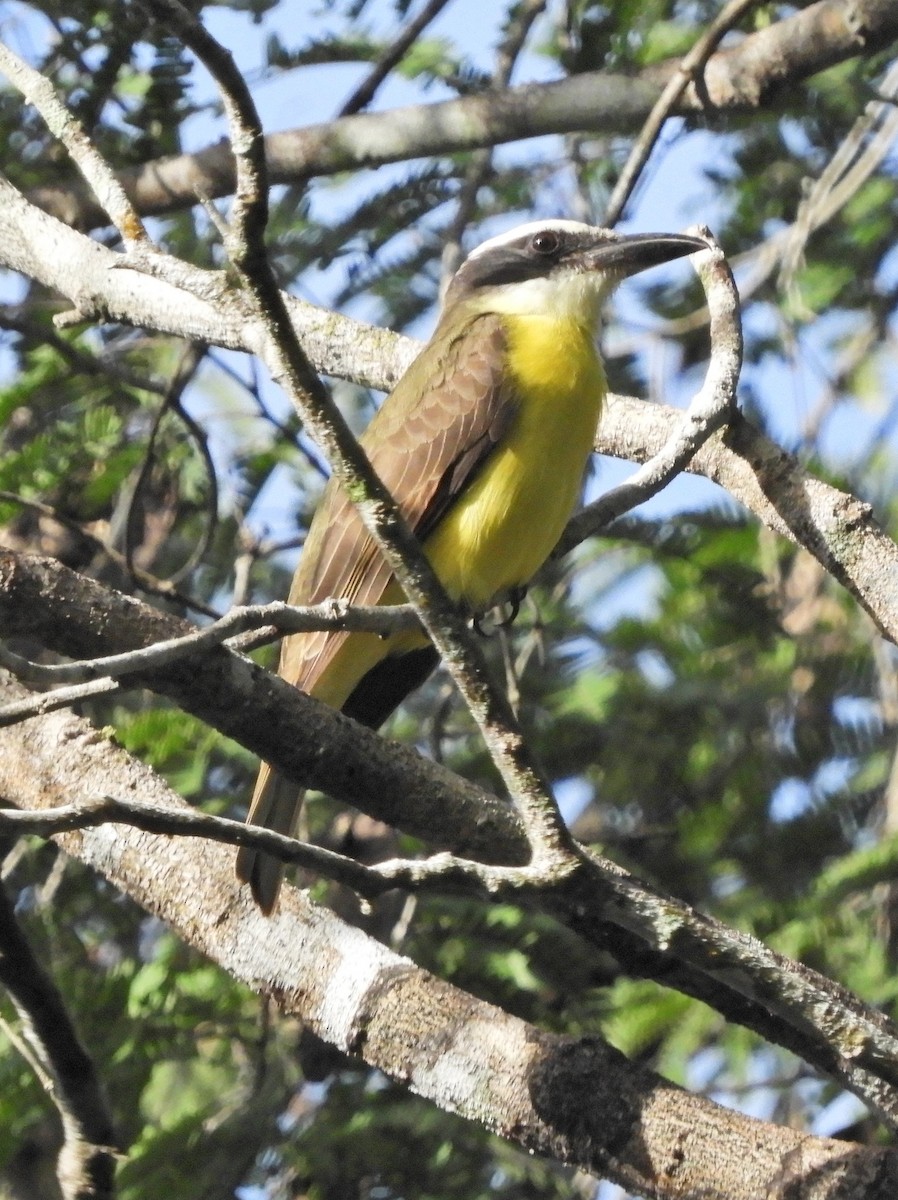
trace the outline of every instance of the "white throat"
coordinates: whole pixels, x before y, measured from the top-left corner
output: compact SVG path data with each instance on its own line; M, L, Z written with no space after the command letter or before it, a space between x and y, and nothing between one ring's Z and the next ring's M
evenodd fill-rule
M486 291L478 300L478 307L485 311L509 315L543 317L559 321L574 321L581 325L597 328L602 304L618 281L599 272L571 272L549 278L538 278L501 286Z

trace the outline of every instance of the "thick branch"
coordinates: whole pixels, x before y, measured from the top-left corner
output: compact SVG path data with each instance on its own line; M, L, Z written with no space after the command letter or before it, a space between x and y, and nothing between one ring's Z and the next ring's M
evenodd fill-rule
M676 1087L628 1060L597 1038L564 1038L547 1034L431 976L310 902L306 894L287 888L275 917L265 919L233 878L231 853L216 845L107 827L61 836L63 848L103 874L237 978L301 1018L324 1040L356 1055L441 1106L465 1116L527 1148L581 1166L637 1192L669 1200L707 1200L709 1178L728 1200L784 1195L799 1200L891 1200L898 1185L898 1153L811 1137L730 1112ZM31 809L56 805L63 796L133 792L161 804L182 805L150 770L101 738L83 721L63 713L0 733L0 796Z
M737 414L724 432L713 435L686 468L721 485L769 528L808 550L861 604L887 638L898 645L898 545L877 525L871 505L804 472L798 461ZM597 437L597 451L641 463L654 455L669 435L669 422L679 417L678 410L662 406L652 406L626 397L612 397ZM594 509L590 507L576 516L573 537L578 541L598 529L604 519L601 498Z
M308 178L413 158L458 152L556 133L628 134L644 124L671 74L678 70L678 60L630 77L591 72L547 84L533 84L430 105L418 105L375 114L360 114L267 137L266 150L271 184L294 183ZM735 111L754 110L781 94L788 101L789 89L815 73L850 57L877 53L898 36L898 9L892 0L823 0L743 39L738 46L712 55L705 67L701 96L690 86L672 111L673 116L701 113L705 121ZM144 215L165 213L196 204L200 196L214 198L231 194L234 188L234 163L228 144L223 141L198 153L159 159L119 175L132 204ZM31 195L36 203L68 224L85 229L106 223L105 215L84 187L38 188ZM803 107L806 97L797 90L791 93Z
M631 973L646 974L712 1005L728 1017L791 1050L838 1079L892 1121L898 1122L898 1031L838 985L646 886L610 861L584 856L579 869L550 891L535 893L537 900L592 943L615 952ZM221 647L145 675L142 681L271 761L277 768L430 842L488 862L521 863L528 855L518 816L509 806L402 747L394 746ZM85 654L124 649L170 635L185 624L107 589L49 560L0 555L0 625L12 635L25 631L61 652Z
M509 806L407 748L392 744L222 646L135 675L134 684L151 688L246 746L299 783L325 790L342 802L374 812L387 801L393 823L427 837L433 844L490 862L526 863L528 846ZM192 632L192 626L64 568L54 560L0 553L0 625L8 637L23 633L74 657L93 657L108 651L123 653ZM441 832L452 813L450 842L443 841Z

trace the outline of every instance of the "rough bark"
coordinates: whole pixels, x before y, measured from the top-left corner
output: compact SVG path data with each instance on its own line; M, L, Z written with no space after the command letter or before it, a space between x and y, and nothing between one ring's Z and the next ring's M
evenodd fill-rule
M462 853L489 861L526 861L526 841L508 805L406 747L387 741L223 646L210 653L191 657L133 680L137 686L146 685L233 738L304 785L323 789L340 801L374 811L388 798L395 824L428 833L437 846L448 847L441 839L445 812L452 811L451 845ZM61 567L55 560L23 557L0 551L0 620L6 636L23 635L77 658L133 649L190 631L196 627Z
M680 1089L627 1059L598 1038L567 1038L547 1034L443 982L312 904L305 894L288 888L277 916L265 919L233 877L233 853L218 845L106 826L59 837L66 851L96 869L228 971L303 1020L324 1040L361 1058L435 1103L477 1122L528 1149L574 1163L643 1195L673 1200L757 1200L758 1196L796 1200L891 1200L898 1187L898 1153L816 1138L734 1113ZM0 793L5 803L31 808L50 807L79 796L132 793L159 803L183 805L153 773L71 714L56 713L0 731ZM20 684L0 685L4 698L22 694Z
M642 973L711 1004L723 1014L796 1053L855 1092L893 1124L898 1124L898 1032L883 1014L868 1008L837 984L646 885L610 861L592 855L562 881L531 896L593 945L614 951L630 973ZM300 782L312 781L377 817L433 843L490 859L514 862L523 850L520 819L513 808L400 746L392 746L224 649L145 672L144 682L264 756ZM0 622L10 634L27 632L55 650L77 655L124 650L152 642L154 630L168 638L177 622L50 561L7 554L0 557ZM435 876L430 886L474 886L471 880Z

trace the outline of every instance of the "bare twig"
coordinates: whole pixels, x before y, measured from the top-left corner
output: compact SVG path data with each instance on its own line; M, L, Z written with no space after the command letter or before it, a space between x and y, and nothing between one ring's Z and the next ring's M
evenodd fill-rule
M611 228L620 220L627 202L650 155L665 122L669 117L689 84L695 83L721 39L732 27L759 0L730 0L712 22L708 28L682 60L653 107L633 147L609 199L603 221ZM696 87L700 96L707 93L704 88Z
M204 602L179 591L175 585L135 566L129 568L124 555L81 523L51 505L4 490L0 490L0 501L16 504L57 522L76 533L97 551L105 556L123 571L141 591L167 599L213 619L218 617L219 613Z
M116 678L132 673L160 668L226 643L234 650L245 652L290 633L326 630L374 633L385 638L400 630L417 627L418 618L412 605L353 607L343 600L335 599L313 606L294 606L279 602L234 608L213 624L185 635L126 653L70 663L54 664L33 663L0 646L0 664L24 681L46 685L94 680L101 676ZM237 638L248 631L254 632L252 638Z
M244 822L201 812L188 807L179 808L109 796L95 796L53 808L33 810L0 810L0 831L13 835L33 834L46 838L74 830L94 828L108 824L123 824L150 832L172 836L197 837L234 846L248 845L276 856L286 863L310 870L352 888L361 895L372 899L395 886L389 876L332 851Z
M820 175L813 183L800 203L795 221L782 235L779 282L797 301L798 295L795 277L802 262L806 244L812 233L830 220L858 191L892 148L898 135L898 108L894 105L898 92L898 64L893 64L883 80L880 90L881 99L870 101L857 119Z
M66 708L99 695L109 695L122 689L122 685L116 679L105 678L82 683L68 687L62 687L48 693L32 694L26 698L0 705L0 728ZM1 657L4 661L10 657L10 653L3 648ZM7 666L11 673L19 677L19 672Z
M261 827L187 808L177 808L105 795L85 798L73 803L53 808L32 810L0 809L0 832L15 835L33 834L47 839L62 833L109 824L123 824L158 834L199 837L220 843L262 850L288 864L309 870L348 887L370 900L392 889L451 891L461 889L497 895L539 890L540 884L525 867L492 866L444 852L421 860L394 859L369 867L338 853Z
M157 458L156 449L164 418L169 412L181 421L201 456L208 484L208 496L205 507L209 517L203 522L203 534L192 547L185 562L171 574L169 581L174 585L189 577L202 561L213 539L218 521L218 480L205 432L182 405L183 393L193 380L208 351L207 345L191 340L183 348L171 377L163 393L162 402L152 423L144 454L129 494L124 524L125 557L129 572L135 572L135 555L139 542L136 530L140 502L144 495Z
M149 250L153 247L141 219L123 187L94 145L78 120L58 98L50 81L0 42L0 69L30 103L36 107L51 131L67 149L85 179L117 229L127 247Z
M809 551L837 581L847 588L888 639L898 645L898 546L878 524L870 504L807 473L796 459L736 414L725 432L714 433L685 468L719 484L770 529ZM670 432L670 421L679 421L682 414L666 406L643 404L630 398L610 396L607 413L597 435L597 451L643 463L661 448Z
M735 410L736 392L742 360L742 335L738 294L733 277L722 251L706 228L699 226L688 231L709 239L709 250L690 256L705 289L710 321L710 362L703 385L659 451L622 483L574 516L566 529L556 554L566 553L582 540L625 512L654 495L682 470L707 439L729 419Z
M779 271L781 285L789 291L793 304L800 309L800 291L796 286L796 275L802 262L804 249L811 235L834 218L880 165L894 143L898 129L898 112L895 107L895 98L898 93L898 64L890 68L879 91L883 99L871 100L865 107L819 177L812 182L799 206L794 222L730 261L733 269L747 268L741 275L740 290L743 304L761 288L775 271ZM658 327L666 337L678 337L704 325L708 319L707 309L702 308L683 317L667 320Z
M64 708L93 697L121 690L121 677L144 671L157 669L223 644L240 653L246 653L290 633L326 629L373 633L385 637L405 628L414 628L420 623L412 605L353 607L340 600L332 600L316 606L299 607L276 602L266 605L237 607L210 626L130 652L62 664L39 664L16 654L0 643L0 665L24 681L49 686L76 682L72 685L0 706L0 727Z
M345 117L358 112L367 107L388 75L400 62L426 27L435 19L447 4L449 0L427 0L419 14L409 22L396 38L383 52L372 69L362 82L356 87L340 109L338 116Z

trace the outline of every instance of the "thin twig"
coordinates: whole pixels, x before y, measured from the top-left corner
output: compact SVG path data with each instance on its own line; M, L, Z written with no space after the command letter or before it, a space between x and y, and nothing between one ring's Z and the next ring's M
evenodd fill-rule
M162 835L200 837L211 841L262 850L288 864L309 870L349 887L368 900L399 887L410 890L475 890L494 895L539 889L544 885L529 867L493 866L445 852L419 860L391 859L370 867L331 850L295 839L264 827L187 808L177 808L105 795L88 797L75 803L37 810L0 809L0 831L15 836L28 834L48 838L74 830L92 828L107 824L123 824Z
M125 557L130 574L135 571L134 555L136 550L134 528L137 522L137 506L156 460L156 447L165 415L170 412L180 419L187 429L201 455L209 484L210 493L207 506L210 516L204 525L203 535L191 550L186 562L171 575L170 582L174 585L188 577L202 560L210 545L217 525L218 511L218 490L217 477L205 433L182 406L183 392L193 379L207 352L206 344L192 341L186 344L163 394L162 402L153 421L142 461L128 499L128 509L125 521Z
M15 1026L4 1017L0 1017L0 1029L18 1055L26 1062L38 1081L41 1087L48 1095L52 1095L54 1085L52 1075L42 1058L24 1037L20 1035Z
M180 591L173 585L136 566L129 568L124 555L88 529L85 525L50 505L6 490L0 490L0 501L15 504L58 522L82 537L98 552L103 554L126 574L139 589L149 594L159 596L214 619L219 617L219 612L205 603Z
M730 260L731 267L738 272L744 265L749 271L741 275L740 290L743 305L760 290L774 272L778 270L782 288L790 289L793 303L797 305L800 299L794 286L795 273L800 265L805 245L812 234L832 220L880 165L893 145L898 131L898 114L894 108L898 91L898 65L893 65L884 79L881 91L882 98L870 101L817 179L810 186L800 204L793 223ZM670 319L659 325L659 332L666 337L681 337L708 322L707 308L702 308L683 317Z
M170 402L170 410L183 424L200 455L208 485L208 495L203 505L207 517L203 525L203 532L183 564L171 573L171 581L176 584L190 577L203 560L212 545L218 528L219 512L219 501L218 478L206 432L185 408L181 398L177 397Z
M115 679L104 678L85 682L69 687L61 687L51 692L32 695L28 698L0 705L0 729L8 726L69 707L100 695L106 695L122 690L122 684ZM0 665L18 678L19 674L7 660L17 658L0 646Z
M80 122L58 98L51 82L0 42L0 69L29 102L36 107L50 130L66 148L129 249L140 247L144 252L152 250L152 245L141 219L122 186L102 156L95 148Z
M706 228L698 226L689 231L709 240L709 249L690 256L703 284L710 316L711 356L704 383L661 449L622 483L576 514L568 524L555 553L562 555L625 512L653 496L681 471L713 432L725 424L735 410L736 392L742 360L742 337L738 294L733 277L722 251Z
M535 764L505 696L491 682L482 651L442 587L425 555L311 366L297 338L264 248L265 188L264 147L252 98L230 56L176 0L150 0L152 9L161 13L202 61L220 87L231 128L237 180L232 235L228 249L266 333L262 355L273 377L291 398L348 491L364 523L393 569L471 710L508 790L519 806L528 829L537 870L574 869L577 859L573 844L561 818L547 782Z
M633 147L606 206L604 221L611 228L620 220L627 202L659 136L661 130L686 88L702 70L723 36L759 0L730 0L701 37L684 57L652 108Z
M117 678L131 673L161 668L227 643L230 649L245 652L286 634L324 630L371 633L384 637L418 626L418 618L412 605L378 606L352 606L341 598L309 606L294 606L280 602L234 608L213 624L185 635L125 653L69 663L53 664L34 663L0 646L0 664L24 681L46 685L61 683L79 683L104 677ZM253 630L254 637L238 640L237 636Z
M102 355L92 354L68 339L61 336L43 321L31 317L17 305L0 306L0 328L17 333L30 345L44 347L51 347L63 358L66 363L80 373L114 379L126 387L156 395L164 394L166 384L127 368L114 360L107 346Z
M796 300L800 297L794 279L803 260L804 250L810 235L844 207L877 168L894 144L898 130L898 111L894 103L898 90L898 64L893 64L884 79L880 91L883 99L871 100L857 119L820 175L806 192L799 206L795 221L784 234L778 283Z
M237 846L250 846L267 852L289 864L313 871L352 888L364 897L372 899L395 886L390 878L349 858L324 848L305 843L265 828L187 808L178 808L108 796L96 796L53 808L33 810L0 809L0 830L12 835L31 834L46 838L74 830L92 828L107 824L123 824L154 833L175 836L194 836Z
M419 14L409 22L392 43L385 49L368 75L354 90L339 111L338 116L345 117L358 112L367 107L388 75L400 62L426 27L435 19L446 5L449 0L430 0Z

